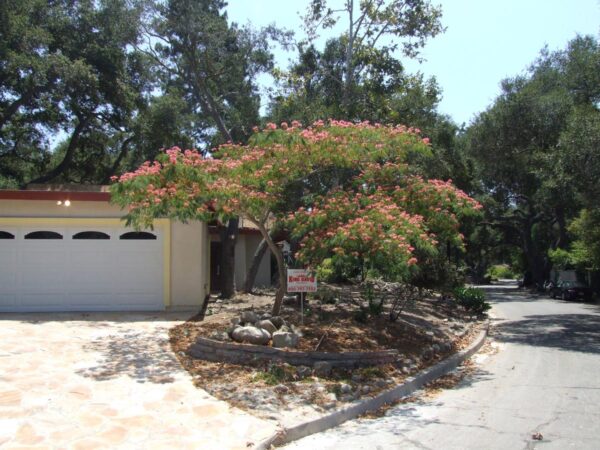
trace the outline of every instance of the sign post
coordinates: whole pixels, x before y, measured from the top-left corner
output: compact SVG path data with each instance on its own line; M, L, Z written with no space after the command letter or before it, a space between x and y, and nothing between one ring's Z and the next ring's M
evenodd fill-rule
M317 282L316 275L310 273L305 269L287 269L287 293L301 293L301 324L304 325L304 301L306 292L317 292Z

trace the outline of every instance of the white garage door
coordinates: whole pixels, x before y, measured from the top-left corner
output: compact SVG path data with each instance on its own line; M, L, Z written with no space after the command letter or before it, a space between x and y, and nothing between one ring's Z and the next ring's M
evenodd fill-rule
M0 227L0 312L59 311L113 311L156 310L163 309L163 249L161 232L157 230L150 232L135 232L123 228L67 227L45 226L28 227Z

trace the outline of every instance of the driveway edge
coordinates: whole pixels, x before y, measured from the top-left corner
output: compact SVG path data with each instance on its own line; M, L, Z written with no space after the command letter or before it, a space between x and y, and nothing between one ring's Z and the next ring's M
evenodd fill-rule
M488 320L483 329L468 347L425 370L413 377L409 377L403 384L397 386L374 397L359 402L322 417L296 425L292 427L283 429L256 445L254 450L267 450L272 445L282 445L325 430L330 429L369 411L377 410L384 405L395 401L410 394L419 389L424 385L452 371L481 348L487 336L490 322Z

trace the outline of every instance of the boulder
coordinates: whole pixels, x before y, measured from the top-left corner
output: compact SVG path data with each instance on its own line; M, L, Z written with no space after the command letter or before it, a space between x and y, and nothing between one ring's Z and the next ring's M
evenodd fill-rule
M339 389L342 394L348 394L352 392L352 388L349 384L345 383L341 383L339 386Z
M299 335L289 332L279 331L275 331L272 336L273 341L272 343L273 347L280 348L293 348L297 347L299 339Z
M326 377L331 374L332 368L332 364L326 361L319 361L314 363L313 368L314 372L317 377Z
M211 339L219 341L227 341L231 340L228 338L230 338L229 334L225 332L221 332L215 331L208 337Z
M286 325L285 321L282 317L278 316L274 316L269 319L274 326L278 329L285 325Z
M254 344L255 345L266 345L270 340L270 334L265 330L252 326L236 327L231 334L232 339L238 342Z
M248 324L248 323L252 324L256 323L259 319L257 314L253 311L245 311L243 312L242 312L240 317L242 322Z
M238 328L241 328L242 326L238 324L234 324L236 325L231 325L226 331L229 337L233 339L232 336L233 336L233 332Z
M257 322L256 322L255 326L262 329L267 331L271 334L272 334L277 331L277 327L269 320L261 320Z
M287 393L289 390L289 389L286 385L282 384L277 384L273 389L274 391L278 393L283 394Z
M298 377L298 378L303 379L311 375L312 371L311 367L305 366L298 366L296 369L296 373Z

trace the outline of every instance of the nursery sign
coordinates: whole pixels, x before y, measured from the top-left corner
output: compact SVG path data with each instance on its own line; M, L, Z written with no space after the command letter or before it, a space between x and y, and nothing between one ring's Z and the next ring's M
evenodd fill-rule
M317 282L316 275L308 272L306 269L287 269L287 292L317 292Z

